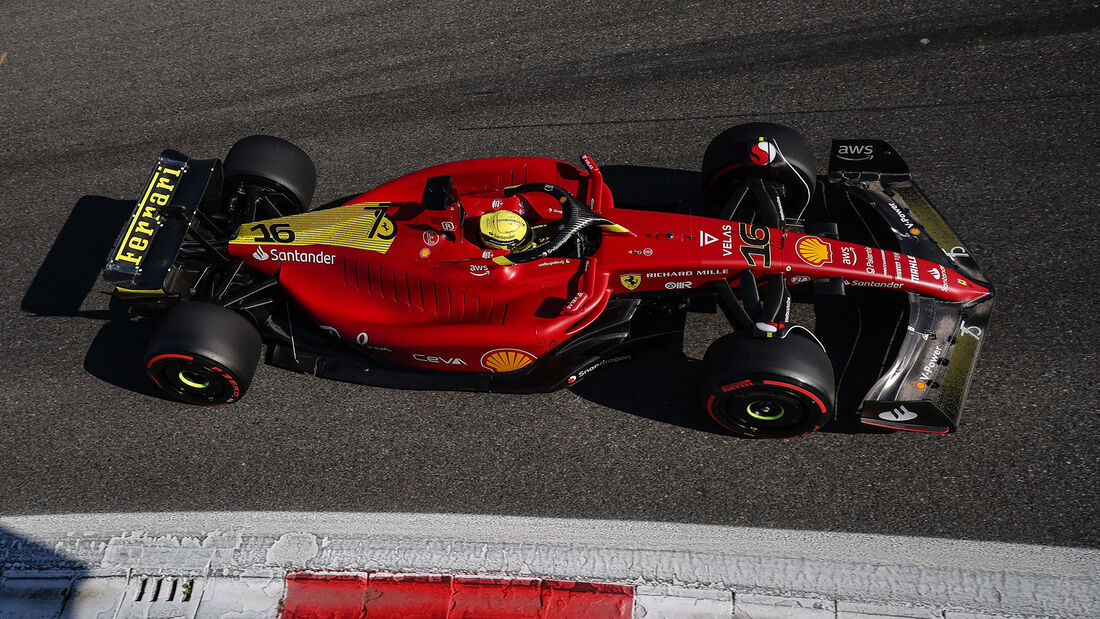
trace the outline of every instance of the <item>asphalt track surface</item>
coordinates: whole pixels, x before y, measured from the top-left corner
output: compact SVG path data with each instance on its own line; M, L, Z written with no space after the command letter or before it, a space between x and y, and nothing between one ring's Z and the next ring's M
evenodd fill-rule
M791 1L728 7L725 3L643 4L379 3L353 8L337 3L6 3L0 11L0 209L4 212L0 299L0 514L200 510L408 511L666 521L1098 546L1098 340L1091 315L1097 296L1097 66L1100 14L1095 5L1027 2L974 6L922 1L899 7L876 2L828 3L812 12ZM716 433L690 402L693 363L619 365L593 374L572 391L526 396L398 391L322 381L262 365L248 397L229 408L204 409L164 400L143 379L137 363L147 326L126 322L97 292L95 276L155 156L165 146L197 156L221 156L236 138L255 133L279 134L306 147L320 170L317 202L331 201L432 163L481 156L536 154L572 159L584 151L601 163L696 170L708 139L727 126L753 120L779 121L801 130L822 156L831 136L889 139L997 286L999 298L959 433L953 435L821 433L793 441L746 441ZM692 317L685 350L695 360L723 329L714 316Z

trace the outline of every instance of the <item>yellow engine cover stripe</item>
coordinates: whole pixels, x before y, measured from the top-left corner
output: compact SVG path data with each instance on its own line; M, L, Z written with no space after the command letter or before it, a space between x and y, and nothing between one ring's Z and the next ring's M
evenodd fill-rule
M382 211L372 206L354 205L295 215L274 219L248 223L241 226L232 244L274 244L287 246L326 245L386 253L392 244L397 232L395 224Z

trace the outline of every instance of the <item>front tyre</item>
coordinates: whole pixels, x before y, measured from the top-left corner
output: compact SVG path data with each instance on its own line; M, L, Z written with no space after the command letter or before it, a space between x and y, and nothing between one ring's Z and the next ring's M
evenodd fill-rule
M313 196L316 184L316 168L310 157L301 148L286 140L268 135L255 135L238 140L228 152L223 163L224 183L226 187L234 187L241 183L256 185L285 196L293 205L296 213L307 211Z
M155 384L173 397L189 403L208 406L228 404L237 401L247 390L254 376L261 352L261 339L256 329L246 318L234 311L213 304L198 302L182 302L167 312L147 345L145 356L146 371Z
M734 126L717 135L709 144L704 155L701 168L701 177L705 202L712 211L720 211L739 183L745 179L761 178L779 183L784 189L784 202L790 205L796 213L810 202L816 183L816 161L805 139L794 129L774 123L755 122ZM760 139L770 143L766 148L758 147Z
M831 362L819 344L811 338L795 332L782 339L757 338L741 333L729 334L715 341L704 356L702 389L703 403L710 417L725 429L742 436L754 438L789 438L803 435L821 428L831 419L835 398L835 384Z

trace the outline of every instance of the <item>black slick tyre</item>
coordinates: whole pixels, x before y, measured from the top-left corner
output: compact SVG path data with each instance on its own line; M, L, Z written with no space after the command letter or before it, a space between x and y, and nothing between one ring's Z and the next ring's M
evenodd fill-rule
M831 363L825 352L815 340L795 332L782 339L756 338L744 333L729 334L718 339L708 348L703 361L703 378L701 386L703 404L710 417L725 429L742 436L754 438L789 438L803 435L823 427L832 417L835 398L835 381Z
M774 123L755 122L733 126L717 135L709 144L704 155L701 168L701 177L706 204L713 210L720 210L732 192L735 184L743 179L756 177L780 183L786 191L785 203L800 210L811 198L816 184L816 161L805 139L794 129ZM761 138L771 142L779 150L774 153L767 149L762 150L756 146Z
M245 394L254 376L261 352L261 337L249 320L236 312L213 304L198 302L182 302L167 312L149 340L145 354L146 372L155 384L173 397L189 403L208 406L228 404L236 401Z
M233 187L241 182L257 185L281 193L297 205L299 213L308 210L316 185L316 168L310 157L299 147L281 138L263 135L256 135L241 139L232 146L222 163L226 187Z

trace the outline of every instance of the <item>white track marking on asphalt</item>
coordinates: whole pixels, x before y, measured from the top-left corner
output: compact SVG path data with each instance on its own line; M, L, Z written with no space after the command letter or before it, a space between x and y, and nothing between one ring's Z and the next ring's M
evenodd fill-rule
M0 517L0 566L13 563L19 541L33 541L44 549L84 565L89 575L123 575L127 572L184 575L220 572L255 577L274 576L285 568L486 574L616 582L652 586L670 585L756 594L805 597L864 603L912 605L1008 615L1087 615L1100 613L1100 550L992 542L646 522L584 520L468 515L238 512L218 513L89 514Z

